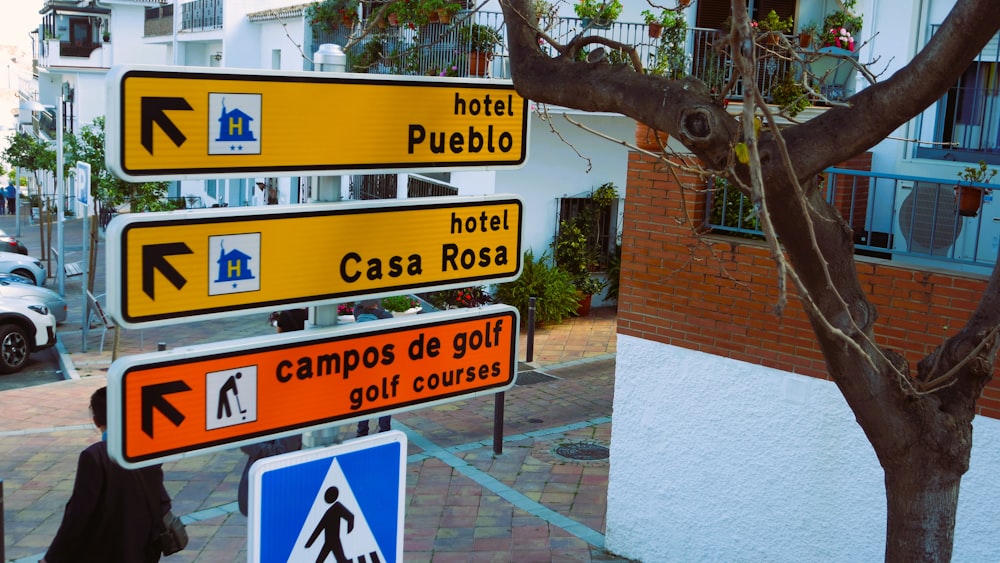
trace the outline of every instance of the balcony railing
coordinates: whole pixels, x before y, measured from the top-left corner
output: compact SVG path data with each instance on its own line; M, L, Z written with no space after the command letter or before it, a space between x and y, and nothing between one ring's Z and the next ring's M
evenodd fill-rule
M185 31L205 31L222 29L223 25L223 8L224 0L195 0L181 5L182 11L182 22L181 29Z
M413 28L404 25L387 27L362 38L347 50L351 71L381 74L471 76L468 60L469 46L461 41L459 29L470 23L485 25L498 30L503 42L495 49L485 77L507 79L511 77L504 20L501 13L480 11L472 12L462 11L447 25L435 23ZM770 99L772 87L788 74L799 78L805 67L820 83L815 88L832 100L840 100L853 93L854 71L848 59L856 58L856 53L830 48L796 50L804 62L793 63L775 47L769 47L759 62L754 80L766 99ZM645 68L656 67L663 52L656 50L659 40L649 37L646 24L615 22L606 29L586 28L579 18L554 18L540 23L546 33L557 41L566 42L581 32L604 37L635 48ZM683 75L693 75L720 90L730 79L733 69L731 58L723 51L718 53L712 46L721 34L716 29L693 28L687 30L684 45ZM352 34L358 34L361 28L360 22L353 27L341 26L334 32L315 32L316 43L348 44ZM744 80L736 80L728 99L742 100L745 85ZM606 55L611 64L627 64L627 58L620 53L612 52Z
M963 211L959 205L959 193L954 181L935 178L884 174L835 168L825 171L824 185L828 202L835 206L854 231L856 251L860 254L911 261L947 263L991 268L997 259L998 221L983 206L976 212ZM707 193L709 215L705 223L715 232L751 238L763 238L756 215L749 200L734 188L721 183ZM974 187L990 189L988 184L963 184L962 190L971 192ZM993 196L987 194L983 199L983 205L990 205Z

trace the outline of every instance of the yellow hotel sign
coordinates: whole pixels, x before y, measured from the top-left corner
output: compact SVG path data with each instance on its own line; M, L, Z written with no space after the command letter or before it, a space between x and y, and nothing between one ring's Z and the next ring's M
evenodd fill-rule
M220 208L182 212L125 214L114 217L107 230L108 311L123 327L134 328L245 314L257 310L275 310L312 303L350 301L360 296L373 297L467 286L485 281L497 282L517 279L521 270L522 201L516 196L487 196L428 198L363 202L245 208Z
M466 168L492 169L522 166L527 156L527 101L516 93L510 81L416 77L385 77L363 74L218 69L204 70L128 66L114 68L108 77L109 95L106 164L120 178L136 181L218 177L238 177L336 171L342 173L392 169L423 170Z

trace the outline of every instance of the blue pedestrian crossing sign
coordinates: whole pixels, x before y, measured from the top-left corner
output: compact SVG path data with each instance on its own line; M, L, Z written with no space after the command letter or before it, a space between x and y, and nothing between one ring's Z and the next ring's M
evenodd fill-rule
M373 563L402 562L406 450L408 441L402 432L390 431L329 447L294 452L259 460L250 469L248 556L250 562L300 562Z

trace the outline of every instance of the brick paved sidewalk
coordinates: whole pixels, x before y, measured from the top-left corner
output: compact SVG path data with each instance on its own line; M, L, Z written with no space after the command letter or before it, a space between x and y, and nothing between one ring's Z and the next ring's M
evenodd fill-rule
M609 446L614 366L614 312L598 309L592 316L542 330L535 337L535 363L541 370L521 373L521 383L506 393L503 454L495 455L492 450L493 396L482 397L395 415L393 426L407 433L409 440L404 548L406 561L619 561L603 551L608 461L575 461L559 456L560 446ZM6 531L5 540L7 560L35 561L43 553L57 528L73 482L77 453L98 437L89 422L85 402L94 388L102 386L111 351L98 354L94 345L88 354L72 353L84 378L0 393L0 478L4 479ZM170 561L246 561L246 519L235 510L236 487L246 458L235 449L163 464L176 512L185 516L191 538L190 547ZM231 338L220 324L195 323L142 333L144 351L154 350L156 341L167 341L172 346ZM139 347L138 331L124 331L121 348L131 354ZM271 328L242 321L231 330L267 333ZM341 427L337 440L350 439L353 430ZM63 343L72 352L74 344L70 333Z

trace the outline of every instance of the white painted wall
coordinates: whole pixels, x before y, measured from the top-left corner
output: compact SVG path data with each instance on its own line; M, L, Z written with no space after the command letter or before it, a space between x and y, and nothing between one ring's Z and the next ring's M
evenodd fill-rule
M881 561L884 553L885 501L882 471L869 444L834 383L619 334L607 514L607 548L616 554L644 561L755 561L838 562ZM976 417L971 469L963 480L953 561L997 561L1000 542L993 525L1000 519L1000 491L995 482L995 469L1000 461L1000 421Z

